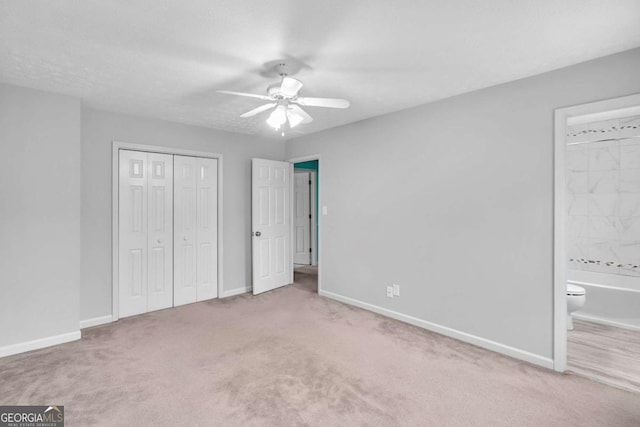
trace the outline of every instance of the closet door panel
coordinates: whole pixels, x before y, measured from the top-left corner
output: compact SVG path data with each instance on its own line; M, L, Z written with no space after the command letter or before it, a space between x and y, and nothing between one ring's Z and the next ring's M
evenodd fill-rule
M174 306L195 302L197 298L197 279L196 275L197 261L197 201L197 163L196 158L176 155L174 159L174 282Z
M149 250L148 271L148 311L163 309L173 306L173 155L148 153L148 246Z
M148 250L147 233L148 227L147 204L148 186L147 177L148 173L147 158L147 153L124 150L120 150L119 155L119 238L118 280L119 286L119 317L125 317L147 312L147 276Z
M218 297L217 286L217 221L217 159L196 158L197 174L197 230L196 234L197 244L197 269L196 273L197 287L197 302Z

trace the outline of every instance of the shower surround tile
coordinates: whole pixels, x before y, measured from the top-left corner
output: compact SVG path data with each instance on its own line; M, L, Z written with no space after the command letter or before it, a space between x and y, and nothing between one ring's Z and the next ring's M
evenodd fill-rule
M567 167L569 171L587 171L589 168L589 153L588 149L587 144L580 144L582 145L571 146L567 151Z
M619 127L620 129L619 134L620 138L638 136L640 136L640 116L634 116L630 117L622 118L619 121Z
M566 140L568 144L583 142L597 141L605 139L618 139L620 134L619 127L619 119L613 119L602 121L568 126L567 129Z
M567 247L567 251L569 258L576 260L587 260L588 256L589 240L585 237L577 237L569 240Z
M588 211L587 215L604 216L617 216L619 213L619 207L620 197L618 193L614 193L610 194L588 194Z
M566 227L569 268L604 273L640 277L640 116L629 117L583 124L568 127L566 160L567 172L567 208Z
M589 123L589 128L593 133L596 137L596 139L617 139L619 136L619 119L611 119L607 120L599 121Z
M621 225L620 234L622 240L640 240L640 217L620 217L620 227Z
M591 135L589 132L589 123L584 123L586 124L582 124L570 126L567 127L567 134L566 139L567 143L572 144L570 143L584 142L588 141Z
M591 238L602 239L617 240L621 229L620 222L617 216L606 217L604 216L589 216L589 226L588 237ZM580 237L584 237L583 233Z
M620 241L620 260L622 265L621 270L621 274L640 277L640 240L635 241Z
M589 241L588 257L589 261L588 268L589 271L600 272L612 274L620 274L620 268L618 267L619 261L619 240L603 239L596 239L590 238Z
M640 266L640 239L633 241L620 241L620 257L621 263L631 264Z
M579 172L573 171L568 174L567 188L569 193L574 194L584 194L588 193L589 189L589 176L588 172Z
M619 172L616 170L612 171L588 171L589 193L593 194L608 193L617 193L619 190Z
M599 239L589 238L589 242L588 255L590 259L594 260L598 260L602 262L608 262L619 258L619 241L612 239Z
M588 215L589 205L589 195L585 194L569 194L567 198L567 211L568 215Z
M588 238L575 237L573 238L569 238L567 244L567 253L569 260L569 269L588 271L589 266L588 261L588 254L589 242Z
M640 135L638 135L634 136L622 137L618 140L621 147L623 146L634 145L639 143L640 139Z
M619 169L620 161L620 148L617 142L608 144L604 148L589 147L589 162L588 171L610 171Z
M620 193L640 193L640 169L625 169L620 171Z
M589 150L593 150L606 148L610 148L619 146L619 141L616 139L609 139L609 136L600 136L598 135L595 140L585 145L589 146ZM600 140L600 138L608 138L604 139Z
M585 238L589 236L589 217L585 215L581 215L579 216L569 216L567 220L567 232L569 236L574 237L585 237Z
M631 143L625 143L621 142L620 149L620 169L640 169L640 139L636 140L627 140Z
M620 196L619 211L619 215L629 217L636 216L640 216L640 193L621 193Z

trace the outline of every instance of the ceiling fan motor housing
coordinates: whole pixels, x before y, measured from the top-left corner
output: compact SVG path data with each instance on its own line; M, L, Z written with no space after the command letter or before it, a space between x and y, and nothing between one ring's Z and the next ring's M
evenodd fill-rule
M267 94L273 98L276 99L287 99L286 97L281 94L281 84L279 83L274 83L267 88ZM290 96L288 99L292 99Z

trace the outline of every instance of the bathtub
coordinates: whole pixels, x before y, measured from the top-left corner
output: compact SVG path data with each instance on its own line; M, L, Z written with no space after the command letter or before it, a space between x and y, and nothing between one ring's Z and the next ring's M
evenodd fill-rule
M573 313L574 318L640 331L640 277L634 277L574 270L568 270L568 282L586 288L586 302L583 308Z

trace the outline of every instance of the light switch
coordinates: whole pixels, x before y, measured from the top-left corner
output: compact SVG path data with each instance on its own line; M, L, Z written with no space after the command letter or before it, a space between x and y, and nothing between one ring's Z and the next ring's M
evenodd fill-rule
M326 205L323 205L322 208L322 215L328 215L328 209Z

